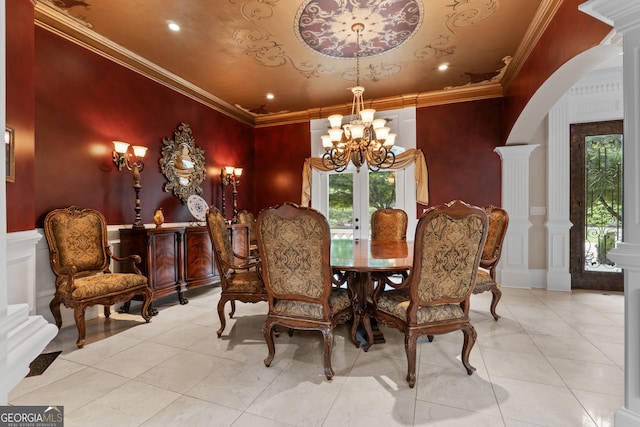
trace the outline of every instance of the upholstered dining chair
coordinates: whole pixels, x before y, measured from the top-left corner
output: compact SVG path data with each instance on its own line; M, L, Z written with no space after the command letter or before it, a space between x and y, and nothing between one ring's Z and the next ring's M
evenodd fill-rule
M111 305L121 302L126 302L135 297L142 298L141 314L146 322L150 321L151 316L148 311L152 298L152 291L149 287L147 277L143 276L135 264L141 262L141 257L137 255L122 257L112 254L107 237L107 227L105 217L96 210L74 206L53 210L46 215L44 222L44 230L49 249L50 265L55 276L55 294L49 305L58 329L62 326L60 304L74 310L74 317L78 332L77 347L82 348L85 343L85 308L96 305L104 305L104 318L109 318ZM111 273L110 268L111 259L122 263L133 273Z
M462 349L462 363L470 376L475 369L469 362L469 356L477 335L469 319L469 301L475 282L481 254L487 235L487 214L480 208L472 206L456 199L445 205L433 207L426 211L418 222L415 239L413 266L404 288L381 292L377 297L376 318L389 326L405 332L405 349L408 362L407 382L412 389L416 381L416 347L418 337L425 334L431 342L434 335L462 330L464 337Z
M255 225L256 221L253 213L245 209L238 211L238 222L242 224L249 224L249 244L250 254L253 256L257 255L257 241L255 229Z
M227 302L231 303L230 319L235 313L235 301L250 303L255 303L267 300L267 294L261 277L259 261L252 257L245 257L233 252L230 237L225 218L215 206L211 206L206 213L207 225L212 244L213 252L221 283L221 293L217 309L221 325L217 332L217 337L221 336L226 326L226 321L224 313L224 307ZM242 260L240 264L237 260Z
M406 236L408 224L408 215L404 210L395 208L385 208L374 211L371 217L371 240L391 240L395 241L400 240L406 240Z
M331 379L334 374L331 364L331 356L333 344L333 330L337 324L346 322L352 315L351 301L347 290L334 287L332 281L332 271L330 263L331 238L327 219L318 211L290 203L262 210L257 220L257 235L264 282L268 295L269 308L264 327L264 334L268 349L268 355L264 362L268 368L275 357L275 347L274 336L280 326L293 330L297 329L321 331L324 339L324 373L327 379Z
M496 280L496 267L500 259L502 246L507 229L509 220L508 213L502 208L490 205L483 207L487 214L489 222L487 239L483 249L480 264L480 268L477 275L476 284L473 291L474 295L487 291L492 291L492 299L490 311L496 321L501 317L496 313L496 308L502 294L499 283Z
M406 241L406 237L408 224L408 215L404 210L396 208L385 208L374 211L371 217L371 240L394 241ZM409 272L402 270L391 272L374 274L372 278L374 282L377 291L381 290L386 286L397 288L407 276Z

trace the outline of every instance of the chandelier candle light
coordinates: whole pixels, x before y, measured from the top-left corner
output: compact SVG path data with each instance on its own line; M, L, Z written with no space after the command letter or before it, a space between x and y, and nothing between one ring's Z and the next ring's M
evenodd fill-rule
M356 34L356 86L350 89L353 94L351 117L355 118L342 126L342 115L336 114L328 117L330 124L329 134L321 137L325 152L322 157L324 166L338 172L344 171L350 162L356 167L357 173L365 162L372 172L391 167L395 161L395 155L391 150L394 144L396 135L390 132L390 128L385 126L386 119L374 119L375 109L364 109L363 93L365 89L360 84L360 35L364 28L364 24L354 23L351 28Z
M145 228L144 224L142 223L140 211L141 211L141 204L139 194L141 188L140 177L140 172L145 168L142 159L146 155L147 147L141 146L132 146L133 151L133 155L136 159L135 163L130 161L131 154L128 151L130 144L120 141L113 141L114 149L112 156L113 160L116 165L118 170L121 171L125 166L128 170L132 171L134 183L133 187L136 195L135 204L135 219L133 224L133 228Z

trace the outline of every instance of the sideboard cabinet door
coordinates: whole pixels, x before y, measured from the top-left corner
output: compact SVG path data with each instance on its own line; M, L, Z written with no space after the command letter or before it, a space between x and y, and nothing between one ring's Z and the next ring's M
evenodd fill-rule
M188 289L193 289L201 286L210 285L219 281L219 276L215 264L211 242L208 232L207 227L201 226L186 227L185 240L185 278Z

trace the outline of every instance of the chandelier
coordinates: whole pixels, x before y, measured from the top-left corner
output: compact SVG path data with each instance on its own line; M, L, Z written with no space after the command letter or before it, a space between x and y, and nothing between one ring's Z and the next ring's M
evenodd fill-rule
M344 125L342 123L343 116L338 114L329 116L330 127L329 134L321 137L325 152L322 157L323 165L327 168L339 172L344 171L350 162L356 167L358 173L362 165L366 163L369 169L374 172L384 168L390 168L395 163L395 155L391 150L394 144L396 135L390 132L390 128L385 126L386 119L374 119L375 109L364 109L363 93L365 89L360 84L360 35L364 28L364 23L354 23L351 28L356 34L356 86L350 89L353 94L351 117L354 118Z

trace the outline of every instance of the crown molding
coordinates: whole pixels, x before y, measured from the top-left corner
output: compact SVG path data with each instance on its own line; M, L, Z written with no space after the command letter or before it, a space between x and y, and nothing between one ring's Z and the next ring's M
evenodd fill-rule
M230 104L203 90L199 87L191 83L100 35L92 30L89 25L61 12L52 6L37 1L35 7L35 24L63 38L146 77L228 116L252 126L256 124L253 115Z
M508 65L501 83L506 90L520 71L526 60L546 29L564 0L543 0L538 9L512 59Z
M502 85L497 83L470 85L451 89L428 92L402 95L366 101L366 108L373 108L379 111L398 109L409 107L423 107L496 98L502 97L504 93ZM272 114L256 117L256 128L304 122L312 120L326 118L330 115L335 114L350 115L352 106L351 102L338 105L295 112L278 114Z
M293 112L262 115L256 115L232 105L208 92L93 31L90 25L69 15L49 4L38 0L35 4L35 24L40 27L148 78L228 116L253 127L263 127L305 122L315 119L324 118L331 114L351 114L351 103ZM380 111L403 108L411 106L422 107L503 97L505 84L492 82L469 85L437 91L402 95L366 101L369 107ZM528 55L532 47L526 49L522 46L534 45L562 0L544 0L533 23L518 51L506 70L502 82L520 66L513 63L524 62L523 55ZM544 22L543 27L532 36L532 29L538 30L539 22Z

